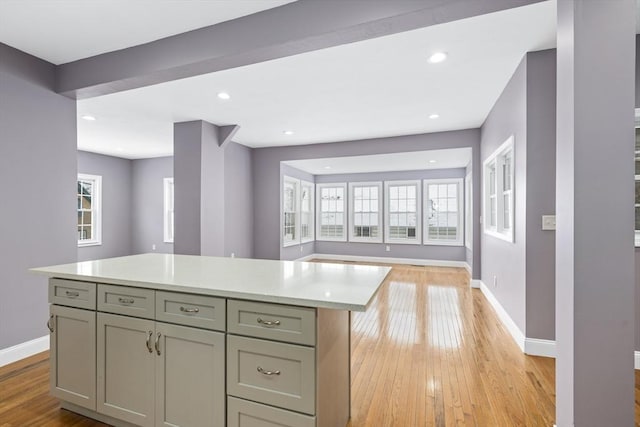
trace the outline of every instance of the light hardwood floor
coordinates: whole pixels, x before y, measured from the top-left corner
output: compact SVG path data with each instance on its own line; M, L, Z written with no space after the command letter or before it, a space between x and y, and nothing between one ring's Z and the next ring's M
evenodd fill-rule
M349 427L373 426L377 427L448 426L552 426L554 418L554 363L552 359L524 356L512 340L479 290L469 290L467 271L450 268L393 266L393 270L366 313L353 313L352 322L352 419ZM105 426L99 423L60 409L57 400L48 396L48 356L46 352L0 369L0 427L49 426ZM640 371L636 371L635 424L640 427Z

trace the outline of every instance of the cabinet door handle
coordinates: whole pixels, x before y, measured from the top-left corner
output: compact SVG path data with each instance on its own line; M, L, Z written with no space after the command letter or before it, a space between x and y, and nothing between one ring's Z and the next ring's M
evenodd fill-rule
M267 371L262 368L259 366L258 365L257 370L258 372L264 375L269 376L275 375L279 375L281 374L280 370L272 371Z
M159 342L161 337L161 333L158 332L155 340L155 344L154 344L157 355L161 355L160 344Z
M51 315L49 319L46 324L51 333L55 332L54 331L53 323L54 317L54 315Z
M75 291L65 291L66 296L70 297L71 298L75 298L80 296L79 292Z
M148 350L149 353L153 353L153 350L151 344L151 340L153 333L153 331L149 331L148 334L148 336L146 340L146 346Z
M257 318L257 323L261 324L261 325L269 327L272 326L276 326L280 325L280 321L279 320L267 321L269 320L264 320L261 318Z
M188 313L197 313L199 312L199 308L197 307L187 307L181 306L180 309L181 312Z
M119 303L124 304L132 304L136 301L134 299L130 298L125 298L119 297L118 300Z

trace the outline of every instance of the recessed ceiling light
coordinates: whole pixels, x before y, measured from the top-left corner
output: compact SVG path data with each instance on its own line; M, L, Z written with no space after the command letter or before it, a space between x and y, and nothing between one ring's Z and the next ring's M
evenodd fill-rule
M283 131L283 134L288 135L293 135L294 133L294 132L290 130L287 130Z
M89 121L94 121L97 119L94 116L90 115L84 115L80 117L83 119Z
M429 163L433 164L437 162L438 161L431 159L433 160L429 160Z
M229 93L225 92L219 92L217 95L218 98L224 100L229 100L230 98L230 97Z
M444 52L436 52L431 55L428 60L431 63L440 63L446 60L448 55Z
M440 117L439 114L434 114L436 113L429 115L429 119L436 119Z

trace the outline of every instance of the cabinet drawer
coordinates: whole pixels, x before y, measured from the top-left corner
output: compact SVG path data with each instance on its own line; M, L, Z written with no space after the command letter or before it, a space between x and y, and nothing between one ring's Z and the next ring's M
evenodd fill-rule
M225 306L225 300L220 298L170 292L156 291L156 319L161 321L186 325L215 330L224 331L226 319Z
M53 304L80 308L92 310L96 309L96 283L67 280L63 279L51 278L49 281L49 302Z
M227 390L228 394L312 415L315 414L315 348L228 335L227 340Z
M97 306L99 311L125 315L150 319L154 319L155 309L155 291L153 290L123 286L116 286L112 285L98 284L98 299Z
M316 314L314 308L295 307L265 303L260 303L236 300L228 300L227 311L228 315L227 319L228 331L236 334L307 345L315 346L316 334Z
M227 427L316 427L315 417L309 416L240 399L228 397L227 403L228 407Z

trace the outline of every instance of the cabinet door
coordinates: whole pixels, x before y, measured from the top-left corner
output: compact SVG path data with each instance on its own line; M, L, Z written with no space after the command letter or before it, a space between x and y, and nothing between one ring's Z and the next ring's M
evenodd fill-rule
M142 426L154 426L154 401L155 379L154 322L150 320L140 319L117 315L97 313L97 412Z
M51 315L49 322L49 327L51 331L50 344L50 384L51 394L56 397L69 402L92 410L96 410L96 313L92 311L51 305L50 309Z
M180 426L184 427L197 426L223 427L225 423L225 346L224 333L215 332L156 322L156 336L160 336L158 350L160 354L156 361L156 426Z

